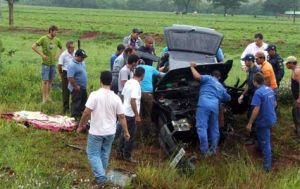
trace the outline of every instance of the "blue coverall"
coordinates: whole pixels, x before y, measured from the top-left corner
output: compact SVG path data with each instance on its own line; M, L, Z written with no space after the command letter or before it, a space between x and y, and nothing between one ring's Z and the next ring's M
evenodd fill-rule
M262 152L263 156L263 166L264 170L268 171L271 170L272 163L271 142L271 136L270 131L271 127L275 124L277 119L275 111L275 94L273 90L269 87L262 85L256 90L252 99L251 105L255 107L259 107L259 112L257 117L255 121L255 123L257 127L257 139L258 141L257 148Z
M221 83L215 77L206 75L202 75L200 81L200 87L199 96L196 115L196 123L197 131L200 143L200 152L203 154L212 154L216 153L218 143L220 134L219 133L219 125L218 120L220 101L229 101L231 98ZM208 141L208 137L210 140L210 146L209 148Z

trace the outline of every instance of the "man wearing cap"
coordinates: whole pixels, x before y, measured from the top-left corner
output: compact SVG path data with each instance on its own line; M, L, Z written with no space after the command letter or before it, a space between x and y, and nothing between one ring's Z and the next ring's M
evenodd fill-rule
M271 44L269 45L268 45L267 49L265 49L268 53L267 61L272 65L275 75L277 84L279 88L280 81L281 81L284 75L284 69L283 60L279 54L277 53L277 49L275 45Z
M247 82L244 90L241 95L238 99L238 103L241 104L243 101L245 96L249 97L248 98L247 102L248 106L247 117L249 120L252 111L253 109L251 105L252 98L255 91L255 87L253 83L253 78L255 74L260 72L260 68L254 63L255 59L255 56L251 54L248 54L241 60L245 61L245 65L248 69L248 71ZM246 141L246 144L251 145L249 144L254 144L256 136L256 130L255 126L253 126L251 131L250 136Z
M295 131L298 137L300 137L300 88L300 68L298 67L297 66L297 61L296 57L292 56L289 56L286 60L285 62L287 69L291 69L292 70L291 81L291 88L292 94L294 98L294 103L292 111L293 120L295 125Z
M71 116L75 118L77 120L79 120L85 108L85 104L87 100L87 90L86 92L87 84L87 75L85 63L83 62L84 60L87 56L84 50L80 49L79 49L75 52L75 56L73 60L73 61L70 62L67 69L68 69L67 75L69 83L68 84L68 88L71 94Z
M265 56L267 56L267 52L263 50L265 50L267 48L268 44L266 43L264 43L263 38L264 40L263 34L259 33L256 33L254 36L255 40L254 42L248 45L244 51L241 56L241 59L245 57L246 54L251 54L255 56L255 54L259 51L261 51L265 53ZM245 71L247 70L247 66L246 68L244 61L241 60L242 69Z
M255 56L256 56L256 63L261 66L261 71L263 74L265 78L265 84L270 87L274 90L276 96L277 90L277 86L275 74L273 70L273 69L272 65L268 62L266 60L265 53L261 51L260 51L258 52L257 52Z
M140 37L139 37L142 32L143 34L143 31L138 28L133 28L132 33L128 36L123 39L123 43L125 46L126 47L130 46L135 49L137 49L141 47L142 45L143 47L143 42Z

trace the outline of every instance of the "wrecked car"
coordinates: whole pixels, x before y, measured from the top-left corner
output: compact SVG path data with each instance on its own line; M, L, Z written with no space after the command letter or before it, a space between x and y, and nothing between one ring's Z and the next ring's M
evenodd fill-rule
M168 155L171 155L178 152L178 148L184 144L190 144L198 141L195 123L196 123L195 116L197 105L200 83L194 79L190 70L190 63L195 61L197 71L203 74L209 74L218 69L222 75L221 81L227 89L232 98L232 100L224 105L223 111L224 119L223 129L227 129L232 128L234 123L233 114L244 113L247 109L247 103L238 104L237 100L243 90L236 82L236 86L227 86L223 83L227 78L233 64L233 60L229 60L224 63L217 63L216 57L216 53L223 39L223 35L213 29L183 25L175 25L170 27L166 27L164 31L166 43L167 43L169 58L168 70L165 76L155 85L153 113L153 119L156 123L159 129L159 141L161 146Z

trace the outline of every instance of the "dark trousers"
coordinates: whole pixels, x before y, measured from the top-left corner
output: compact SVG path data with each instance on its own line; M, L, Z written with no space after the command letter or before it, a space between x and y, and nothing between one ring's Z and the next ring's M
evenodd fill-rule
M156 132L152 130L155 128L152 128L152 119L151 119L153 103L153 97L152 93L142 93L141 102L141 110L142 124L141 131L142 136L147 137L152 132Z
M297 136L300 137L300 107L297 107L297 103L295 101L293 107L292 111L293 119L295 125L296 131Z
M122 155L123 157L127 159L130 158L133 150L136 137L136 133L137 129L135 121L135 117L130 117L126 116L126 120L128 129L130 136L130 137L129 141L126 141L123 134L123 130L122 132L122 136L120 138L118 150L118 154Z
M69 110L69 106L70 92L68 88L68 84L67 71L64 70L62 74L62 91L63 107L63 112L65 113Z
M87 93L86 89L81 89L78 92L74 90L71 93L71 101L72 99L71 106L71 116L75 118L76 119L80 119L81 115L85 108L85 104L87 100Z

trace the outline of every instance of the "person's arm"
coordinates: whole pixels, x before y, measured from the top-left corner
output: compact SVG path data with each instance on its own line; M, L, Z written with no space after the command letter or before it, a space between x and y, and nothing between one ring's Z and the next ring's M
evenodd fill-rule
M119 114L118 117L119 122L124 132L124 136L125 140L129 141L128 140L130 139L130 135L128 129L126 119L124 114Z
M63 74L62 76L63 71L62 67L63 63L63 58L64 60L63 55L60 55L58 63L58 73L59 73L61 78L63 78Z
M248 123L246 127L247 131L249 131L250 133L253 124L256 119L258 114L259 114L260 108L259 106L255 106L253 110L252 109L252 113Z
M191 71L193 75L194 79L199 80L200 82L201 78L201 74L197 71L195 67L196 67L196 64L195 63L191 63L190 67L191 69Z
M277 67L278 65L278 72L276 76L277 81L280 82L284 76L284 64L282 59L279 59L278 63Z
M32 50L42 57L43 60L46 61L48 60L48 55L47 57L44 53L43 55L43 52L39 51L37 47L38 47L37 43L33 43L32 46Z
M78 127L77 130L78 133L83 132L86 130L86 125L88 121L90 118L92 110L86 107L83 113Z
M79 92L80 90L80 85L78 85L73 77L68 77L68 79L69 83L73 86L75 91Z
M130 103L132 109L135 115L135 118L136 122L140 122L141 120L140 116L137 109L136 99L135 98L131 98Z

